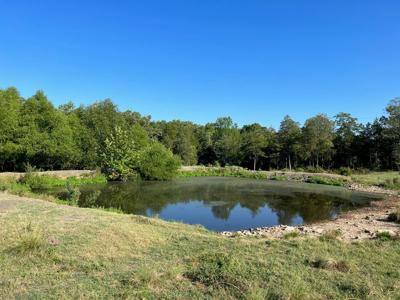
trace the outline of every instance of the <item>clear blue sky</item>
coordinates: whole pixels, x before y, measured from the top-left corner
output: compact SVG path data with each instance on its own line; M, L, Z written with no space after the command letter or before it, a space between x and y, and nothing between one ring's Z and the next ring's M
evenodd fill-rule
M72 100L76 104L88 104L100 99L111 98L122 110L130 109L160 120L182 119L202 123L213 121L219 116L231 116L239 125L255 122L276 127L287 113L300 122L322 111L331 116L340 111L350 112L364 122L383 114L384 108L390 99L400 95L400 0L341 0L323 1L319 0L267 1L246 0L118 1L37 1L0 0L0 87L16 86L25 98L41 88L56 105Z

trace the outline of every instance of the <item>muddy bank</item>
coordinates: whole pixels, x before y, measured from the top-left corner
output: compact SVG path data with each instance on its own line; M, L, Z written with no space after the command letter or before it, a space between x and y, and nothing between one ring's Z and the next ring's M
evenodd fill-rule
M394 209L400 205L400 197L395 195L390 191L384 200L372 202L370 206L341 214L336 220L329 220L314 224L298 226L292 226L282 225L271 227L264 227L238 231L234 232L222 232L221 234L228 237L243 236L255 236L276 239L286 238L291 235L302 235L312 237L319 237L325 235L334 235L336 238L347 241L352 241L364 239L373 239L381 232L388 232L391 236L400 238L400 224L388 221L388 216Z

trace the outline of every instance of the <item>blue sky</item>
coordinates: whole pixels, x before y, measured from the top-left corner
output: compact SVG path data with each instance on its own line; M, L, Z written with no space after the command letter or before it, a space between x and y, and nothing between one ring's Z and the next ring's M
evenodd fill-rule
M0 0L0 88L16 86L25 98L41 88L56 105L72 100L75 104L88 104L100 99L111 98L122 110L130 109L160 120L182 119L202 123L210 122L221 116L230 116L240 125L255 122L276 127L287 113L300 122L322 111L330 116L342 111L349 112L365 122L383 114L384 108L390 99L400 95L400 1L337 0L327 1L314 0L272 1L243 0L121 1L37 1Z

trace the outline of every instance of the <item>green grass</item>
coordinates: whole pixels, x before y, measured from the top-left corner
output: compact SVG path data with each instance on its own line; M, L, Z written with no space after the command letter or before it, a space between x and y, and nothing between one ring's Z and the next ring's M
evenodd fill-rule
M396 171L387 171L385 172L373 172L366 174L356 174L351 176L352 180L355 182L366 185L371 185L380 186L386 188L398 190L400 189L400 172Z
M48 299L71 298L195 299L398 299L400 295L400 241L381 239L352 243L344 243L334 239L311 239L293 236L286 240L268 240L261 238L227 238L199 227L136 216L112 213L94 209L87 209L61 205L38 200L27 201L16 197L11 200L0 200L0 298L43 298Z
M225 167L209 167L197 168L190 171L186 170L182 170L178 171L178 177L195 177L210 176L233 177L251 178L256 179L269 179L269 175L267 172L259 171L251 171L247 169L241 167L231 166Z
M96 174L89 176L76 177L60 178L55 176L47 175L41 175L34 173L28 173L20 179L16 179L15 177L0 177L0 191L8 191L11 193L21 195L32 195L36 191L57 187L63 186L67 188L86 184L101 183L107 183L106 177L100 174Z
M307 179L308 184L309 183L320 184L337 186L341 186L345 185L348 181L348 180L341 178L333 178L318 176L312 176Z

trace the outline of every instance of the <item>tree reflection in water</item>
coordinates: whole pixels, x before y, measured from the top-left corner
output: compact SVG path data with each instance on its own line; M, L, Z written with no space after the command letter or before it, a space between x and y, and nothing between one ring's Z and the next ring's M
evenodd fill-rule
M341 212L363 205L367 205L372 200L376 200L378 196L369 194L350 191L343 188L290 182L278 182L237 178L207 177L199 178L184 178L166 182L144 182L110 183L106 185L90 185L81 187L81 197L79 203L82 206L114 207L129 213L150 216L158 215L165 219L178 219L191 223L195 222L200 223L211 229L217 230L222 228L235 230L239 227L246 228L264 225L311 223L317 221L336 217Z

